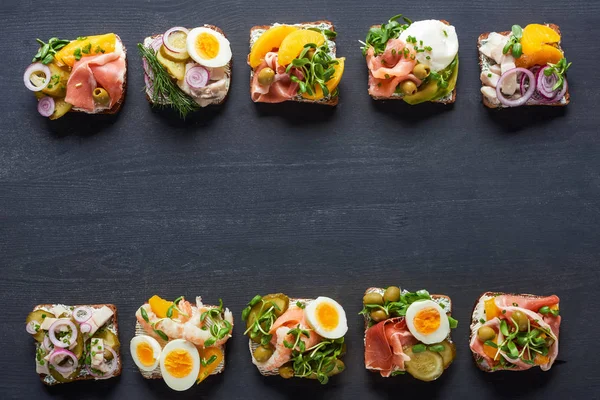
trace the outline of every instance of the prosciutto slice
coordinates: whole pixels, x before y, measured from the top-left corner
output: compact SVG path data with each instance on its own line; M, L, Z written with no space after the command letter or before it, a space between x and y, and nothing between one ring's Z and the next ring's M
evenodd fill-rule
M382 321L371 327L366 331L365 342L365 365L367 369L374 370L378 370L383 377L389 377L394 370L405 370L404 363L411 359L403 352L403 347L415 344L417 341L408 330L404 318L400 317Z
M368 49L366 57L367 66L369 70L369 94L376 97L390 97L394 92L399 84L406 80L412 80L418 87L422 82L411 73L417 62L415 58L415 52L412 46L406 46L405 42L399 39L390 39L387 44L385 51L376 57L372 46Z
M273 52L268 52L261 64L255 69L251 85L251 97L254 102L271 103L278 103L292 99L297 93L299 85L291 80L291 75L295 76L300 80L304 79L303 74L298 70L294 68L287 74L284 67L279 65L277 61L277 53ZM261 85L257 79L261 70L268 67L274 70L276 74L273 82L269 85Z

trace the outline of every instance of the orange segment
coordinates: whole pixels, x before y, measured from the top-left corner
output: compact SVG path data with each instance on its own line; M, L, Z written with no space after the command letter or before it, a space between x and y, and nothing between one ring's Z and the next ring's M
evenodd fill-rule
M494 361L498 361L501 356L498 354L497 356L498 350L498 349L484 344L483 347L484 353ZM497 336L492 341L497 344L498 339Z
M156 295L155 295L150 298L148 302L153 312L160 318L166 318L168 309L173 305L173 302L168 301L163 299ZM172 318L177 318L178 314L177 310L173 308Z
M517 67L530 68L536 65L545 65L548 63L556 63L564 57L563 52L557 48L561 38L559 33L555 31L551 28L545 25L537 24L529 24L523 30L523 34L520 42L522 46L523 55L516 60Z
M536 365L540 365L548 363L550 361L549 357L545 356L541 355L543 354L536 353L534 360L534 362Z
M60 50L55 56L55 62L58 66L62 66L66 65L72 67L77 60L76 54L80 54L82 57L99 54L115 52L116 43L116 36L113 32L108 34L84 37L72 41Z
M330 94L336 89L338 85L341 80L344 70L345 58L337 58L338 64L334 66L335 72L329 81L325 84ZM323 98L323 92L320 86L317 85L312 95L305 93L302 94L303 98L311 100L318 100Z
M297 30L286 36L279 47L278 58L278 63L281 65L286 66L292 62L301 52L306 44L313 43L319 46L325 42L325 38L322 33L311 30Z
M253 69L260 65L266 54L274 49L278 49L286 36L300 28L288 25L279 25L281 26L276 26L269 29L260 36L253 45L249 57L249 64Z
M490 320L496 317L500 317L502 315L501 311L497 306L495 302L495 298L490 298L490 299L484 301L484 308L486 316L486 320Z
M201 359L206 362L213 356L217 357L213 362L205 366L201 364L199 374L197 380L197 384L201 383L205 378L212 374L222 361L224 356L222 351L217 347L207 347L209 348L199 349Z

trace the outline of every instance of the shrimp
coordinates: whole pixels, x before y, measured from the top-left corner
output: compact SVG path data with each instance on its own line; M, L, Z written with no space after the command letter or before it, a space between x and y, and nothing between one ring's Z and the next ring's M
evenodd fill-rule
M258 367L263 370L268 371L272 371L280 367L289 361L291 358L292 349L285 347L284 342L288 335L290 328L284 326L280 326L275 332L276 336L275 350L271 356L267 361L263 362L259 362L252 356L252 362Z
M160 335L156 333L156 330L160 330L171 339L178 339L183 337L184 324L168 318L159 318L152 310L149 304L145 304L136 311L136 318L145 331L153 337L160 338ZM141 308L144 309L148 318L147 322L141 314Z
M193 309L191 317L184 325L183 330L183 338L198 346L204 346L206 341L213 337L210 328L213 324L221 322L219 320L215 321L210 318L206 318L201 322L201 315L211 309L203 305L201 297L197 297L197 308ZM224 316L223 321L227 321L231 326L230 331L222 338L217 340L208 347L217 347L223 345L230 338L234 322L232 313L227 307L224 311Z

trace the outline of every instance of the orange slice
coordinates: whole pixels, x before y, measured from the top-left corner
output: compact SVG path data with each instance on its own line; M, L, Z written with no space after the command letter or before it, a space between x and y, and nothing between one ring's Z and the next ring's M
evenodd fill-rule
M84 37L72 41L55 54L55 62L58 66L62 66L66 65L72 67L77 60L77 58L99 54L110 53L115 51L116 43L116 36L113 32L108 34Z
M298 27L287 25L278 25L280 26L275 26L269 29L260 36L253 45L249 57L249 64L253 69L260 65L266 54L274 49L279 48L284 38L293 32L298 30Z
M334 67L335 72L329 81L328 80L325 85L331 94L337 87L343 75L344 69L345 58L342 58L335 59L339 62ZM315 88L313 95L305 93L301 94L303 98L311 100L319 100L323 98L323 92L320 86L318 84Z
M563 52L558 47L561 38L559 33L546 25L536 24L529 24L523 30L523 34L520 42L522 46L523 55L516 60L517 67L530 68L536 65L545 65L548 63L556 63L564 57Z
M217 347L209 347L200 350L200 356L205 363L213 356L217 358L209 364L205 366L201 365L198 376L197 380L197 384L201 383L207 377L214 372L219 365L222 361L224 356L222 351Z
M495 298L490 298L490 299L484 301L484 307L486 318L488 321L496 317L500 317L502 315L501 311L497 306L495 302Z
M163 299L156 295L155 295L150 298L148 302L152 310L156 315L157 317L162 318L166 318L168 310L173 304L173 302ZM172 317L177 319L178 314L177 310L173 309Z
M311 30L297 30L286 36L279 47L278 58L278 63L281 65L286 66L292 62L301 52L306 44L313 43L319 46L325 42L325 38L322 33Z

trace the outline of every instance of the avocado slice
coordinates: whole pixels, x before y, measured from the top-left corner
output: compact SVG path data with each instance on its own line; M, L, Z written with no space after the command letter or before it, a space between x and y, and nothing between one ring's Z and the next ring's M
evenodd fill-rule
M431 79L426 83L420 87L418 92L412 95L403 96L403 100L409 104L413 105L445 97L446 95L454 90L456 84L458 73L458 58L457 58L448 81L448 86L445 88L439 88L436 80ZM447 71L443 71L442 74Z

